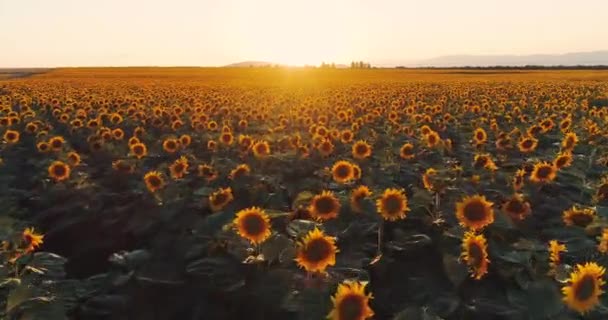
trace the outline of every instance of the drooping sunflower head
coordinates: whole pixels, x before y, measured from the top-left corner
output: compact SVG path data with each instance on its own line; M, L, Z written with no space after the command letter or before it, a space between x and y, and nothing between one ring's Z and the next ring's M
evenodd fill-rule
M605 292L601 288L605 283L602 278L605 272L605 268L593 262L589 262L585 264L578 264L575 269L570 275L569 284L568 284L562 288L563 300L569 308L578 312L584 314L594 309L599 303L599 296Z
M302 268L309 272L325 272L327 267L335 265L335 258L338 251L335 238L327 236L319 229L316 228L309 232L298 245L295 261Z
M538 144L538 140L532 136L524 136L519 140L518 145L520 151L524 153L528 153L533 152L536 148Z
M548 183L554 180L556 176L557 169L552 163L546 162L537 162L534 166L530 176L530 181L537 183Z
M402 159L407 159L405 160L412 159L415 157L414 151L414 147L413 144L409 143L405 143L400 149L400 153L399 154Z
M141 159L147 155L147 148L145 144L139 142L131 145L130 146L130 150L132 155L136 157L137 159Z
M390 189L390 188L385 190L381 197L377 200L376 204L378 213L386 220L393 221L399 220L405 218L408 211L410 211L408 205L407 198L403 190L394 189Z
M604 254L608 254L608 228L604 228L601 235L598 238L599 243L597 248L600 253Z
M213 212L220 211L222 209L234 199L231 188L220 188L209 196L209 204Z
M556 240L550 240L549 243L548 249L549 253L549 263L551 271L551 272L555 272L555 268L561 263L561 256L560 256L562 252L567 252L567 249L565 244L561 244Z
M362 185L358 187L351 192L350 202L351 208L354 212L359 213L363 212L363 208L362 203L364 199L369 198L372 194L372 193L367 186Z
M48 173L50 178L57 182L67 180L70 176L71 170L69 166L63 162L61 161L55 161L51 163L51 164L48 168Z
M270 146L268 142L264 141L258 141L253 144L252 148L254 156L259 159L265 158L270 155Z
M234 169L230 171L229 178L232 180L238 179L242 177L247 176L249 175L251 171L250 167L246 164L240 164Z
M354 180L358 180L360 179L362 175L362 171L359 165L353 163L352 165L353 169L353 178Z
M563 222L568 226L574 226L585 227L591 223L595 219L596 215L596 210L589 208L579 208L576 206L572 206L571 208L563 212Z
M353 144L352 149L352 154L355 159L364 159L369 157L372 153L372 148L370 144L363 140L359 140Z
M425 189L429 191L433 191L434 188L433 183L433 177L437 175L437 170L433 168L428 168L423 175L422 178L423 185Z
M350 182L354 177L353 166L349 161L340 160L333 165L331 170L333 179L335 181L342 184Z
M152 193L154 193L164 187L164 181L160 172L156 171L151 171L147 173L146 173L144 177L144 181L147 189Z
M172 178L176 180L178 179L182 179L187 172L187 171L189 167L188 159L186 157L182 156L181 157L173 162L169 167L170 174Z
M27 252L31 252L33 251L40 246L43 242L44 235L36 233L34 229L35 228L27 228L23 230L22 235L22 239L25 246L25 251Z
M502 205L502 210L514 220L519 221L523 220L530 215L531 211L531 207L529 202L525 201L521 194L515 194Z
M563 168L568 167L572 164L573 159L572 158L572 153L568 151L563 151L565 152L562 152L554 159L553 164L558 170Z
M579 140L575 132L568 132L564 137L561 143L562 148L565 150L571 150L575 147Z
M488 271L488 266L490 262L488 258L487 243L486 238L481 234L477 235L471 231L465 233L462 243L462 248L461 259L466 264L469 269L470 274L473 279L480 280Z
M241 210L236 215L236 217L233 222L237 232L240 236L254 244L259 244L265 241L271 234L270 218L264 211L264 210L257 207L253 207Z
M456 216L463 227L466 227L474 231L482 229L494 222L494 212L492 207L493 203L486 200L485 196L479 195L465 196L461 201L456 204Z
M371 293L367 294L365 292L366 282L345 281L345 282L339 285L336 294L330 298L334 306L328 316L328 319L333 320L365 320L375 315L369 304L369 300L373 298Z
M319 220L324 221L335 218L337 217L340 210L341 206L339 199L335 196L333 192L329 191L323 191L322 193L314 196L311 201L309 208L312 217Z

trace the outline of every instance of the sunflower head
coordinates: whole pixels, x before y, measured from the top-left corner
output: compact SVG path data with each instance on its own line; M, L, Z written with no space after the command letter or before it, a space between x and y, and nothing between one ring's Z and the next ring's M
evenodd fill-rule
M599 243L597 248L600 253L604 254L608 254L608 228L604 228L601 235L598 238Z
M365 292L366 282L345 281L345 282L339 285L336 294L330 298L332 299L333 307L327 318L331 320L365 320L375 315L368 302L373 298L371 294L366 294Z
M424 136L426 143L428 148L433 148L437 146L442 141L439 135L436 131L431 131L430 133Z
M553 163L543 162L537 162L534 166L530 176L530 181L537 183L548 183L554 180L556 177L557 168L555 167Z
M179 141L180 145L184 148L188 147L192 142L192 138L190 135L186 134L183 135L179 137Z
M516 191L520 191L523 186L525 181L525 175L526 173L524 169L518 169L515 174L512 180L513 189Z
M575 147L579 140L578 137L575 132L568 132L564 137L561 143L562 148L565 150L571 150Z
M213 212L216 212L221 210L229 203L234 200L231 188L220 188L209 196L209 204Z
M136 157L137 159L141 159L147 155L147 148L145 144L138 142L137 143L130 145L130 150L132 155Z
M233 132L227 131L229 132L223 132L220 136L219 141L223 144L227 146L228 146L232 145L234 141L234 137L232 133Z
M309 272L325 272L327 267L335 265L335 257L338 250L335 238L327 236L319 229L315 228L306 235L298 245L298 247L295 260L298 265Z
M488 266L490 262L488 258L487 246L487 242L485 238L482 234L477 235L473 232L466 232L462 242L462 250L461 259L468 267L472 278L479 280L488 272Z
M405 143L400 149L400 153L399 154L402 159L406 159L407 160L412 159L415 157L414 148L413 144L409 143Z
M377 201L376 204L378 213L386 220L393 221L399 220L405 218L408 211L410 211L408 205L407 198L403 190L393 189L386 189L382 195Z
M519 141L518 146L520 151L524 153L528 153L533 152L536 148L538 144L538 140L532 136L525 136L527 137L522 137Z
M81 163L81 159L80 155L76 152L74 151L72 151L67 154L67 159L71 166L77 166Z
M117 160L112 162L112 168L118 172L125 175L132 174L135 172L135 166L131 163L125 160L121 159Z
M236 217L233 222L237 232L241 237L248 240L254 244L259 244L265 241L271 234L270 218L264 211L264 210L257 207L253 207L241 210L236 215Z
M323 191L322 193L314 196L311 201L309 208L312 217L319 220L324 221L336 218L338 216L341 206L339 199L335 196L333 192L329 191Z
M147 189L152 193L154 193L164 187L164 181L160 172L156 171L151 171L147 173L146 173L144 177L144 181Z
M466 227L474 231L482 229L494 222L494 212L492 207L493 203L486 200L485 196L480 195L466 196L461 201L456 204L456 216L463 227Z
M333 179L338 183L344 184L349 182L354 179L353 165L347 161L342 160L338 161L333 165L331 170Z
M62 148L65 142L64 138L60 136L55 136L50 139L48 143L53 151L60 151Z
M557 170L567 167L569 167L572 163L573 159L572 158L572 153L568 151L563 151L565 152L562 152L554 159L553 164Z
M33 251L40 246L43 242L44 235L36 233L34 229L35 228L27 228L23 230L22 235L22 239L25 246L25 251L27 252L31 252Z
M238 179L242 177L247 176L249 175L251 171L250 167L246 164L240 164L234 169L230 171L229 178L232 180Z
M187 171L189 167L188 159L186 157L182 156L181 157L173 162L169 167L170 174L172 178L176 180L181 179L183 178L186 173L187 175Z
M5 142L9 144L14 144L18 142L19 140L20 135L18 131L12 130L7 130L4 134L4 136L3 137Z
M524 200L522 194L515 194L502 205L502 210L514 220L519 221L524 220L528 216L529 216L531 212L531 208L530 203Z
M217 171L211 166L206 164L202 164L198 166L198 176L201 177L205 178L207 181L211 181L216 179L218 175Z
M435 177L438 173L436 169L432 168L428 168L423 175L422 178L423 185L425 189L429 191L433 191L434 190L433 181L433 177Z
M359 213L363 212L363 203L364 199L369 198L372 194L372 193L367 186L362 185L358 187L351 192L350 202L351 208L354 212Z
M171 138L167 138L163 143L163 149L168 153L176 153L179 148L179 142L177 139Z
M51 163L52 164L48 167L48 171L49 177L50 177L55 181L57 182L67 180L70 176L71 171L69 166L63 162L61 161L55 161Z
M602 278L606 269L593 262L590 262L583 265L582 264L578 264L573 272L570 274L569 283L562 288L563 300L569 308L582 314L584 314L595 308L599 303L599 296L605 292L601 289L605 283Z
M253 144L252 149L253 153L256 158L261 159L268 157L270 154L270 146L268 142L264 141L258 141Z
M332 154L334 150L334 146L330 139L324 138L320 137L322 136L316 136L322 139L321 140L317 146L317 149L322 156L326 157Z
M555 272L555 268L561 263L561 256L560 258L561 253L566 252L567 252L567 248L564 244L560 244L557 240L550 240L549 243L548 249L549 253L549 263L551 270L551 272Z
M593 221L596 216L596 211L590 208L579 208L574 206L569 209L563 212L563 219L564 223L568 226L574 226L585 227Z
M487 135L486 131L482 128L478 128L474 131L473 136L473 140L475 144L482 144L486 142L487 140Z
M363 140L358 140L360 141L355 142L352 147L352 154L355 159L364 159L369 157L372 153L372 148L370 144Z

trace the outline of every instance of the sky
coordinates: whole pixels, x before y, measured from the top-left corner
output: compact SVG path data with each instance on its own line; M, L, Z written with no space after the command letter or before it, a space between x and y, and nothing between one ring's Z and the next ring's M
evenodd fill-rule
M241 61L253 60L295 65L312 64L317 65L323 62L348 63L354 59L380 64L406 62L446 55L463 54L554 54L608 49L607 0L444 0L218 0L173 0L169 1L139 0L0 0L0 67L119 66L219 66Z

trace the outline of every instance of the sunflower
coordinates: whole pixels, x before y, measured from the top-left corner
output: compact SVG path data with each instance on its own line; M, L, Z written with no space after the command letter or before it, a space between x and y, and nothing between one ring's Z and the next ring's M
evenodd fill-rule
M512 180L513 189L516 191L518 191L522 188L525 181L525 170L521 169L518 169L515 174Z
M241 210L236 215L236 217L233 222L238 234L242 237L248 240L254 244L259 244L265 241L271 234L270 218L264 211L264 210L257 207L253 207Z
M604 254L608 254L608 228L604 228L606 229L603 229L602 233L598 238L599 243L597 248L600 253Z
M354 178L353 166L349 161L340 160L333 165L331 170L334 181L342 184L347 183Z
M33 251L40 246L43 242L44 235L40 234L37 234L34 229L35 228L28 228L24 229L21 236L24 244L25 244L25 251L27 252L31 252Z
M57 182L65 180L69 178L70 177L70 173L71 171L69 166L63 162L59 161L55 161L51 163L51 164L48 168L48 173L51 178Z
M164 187L164 181L160 172L156 171L151 171L147 173L146 173L144 177L144 181L147 188L151 193L154 193Z
M432 148L436 146L442 141L438 133L434 131L431 131L430 133L424 136L428 148Z
M386 220L393 221L399 220L405 218L408 211L410 211L408 205L407 198L403 190L394 189L390 189L390 188L385 190L380 199L377 200L376 204L378 213Z
M340 141L345 144L352 142L354 135L352 131L348 129L344 130L340 133Z
M570 226L576 226L585 227L593 221L596 216L596 211L592 209L588 208L584 208L582 209L574 206L569 209L564 211L562 217L565 225Z
M270 146L268 142L264 141L258 141L253 144L252 148L254 156L259 159L265 158L270 155Z
M234 169L230 171L229 178L232 180L238 179L238 178L249 175L251 171L250 167L246 164L240 164Z
M362 201L367 198L369 198L372 194L372 193L367 186L362 185L358 187L351 192L350 200L350 204L353 211L359 213L363 211L362 205Z
M51 149L49 144L46 142L40 142L36 144L36 147L39 152L44 153L48 152Z
M561 143L562 148L565 150L573 150L579 140L575 132L570 132L566 134L565 135Z
M207 141L207 149L212 152L215 152L217 149L217 142L214 140L211 140Z
M112 130L112 136L113 136L115 140L123 140L125 135L123 130L119 128Z
M461 201L456 204L456 214L461 226L466 227L474 231L479 230L494 222L494 212L492 207L493 203L486 200L485 196L477 195L463 197L462 201Z
M141 159L147 155L147 148L145 144L139 142L130 146L130 150L132 155L136 157L137 159Z
M192 142L192 138L190 135L186 134L183 135L179 137L179 141L180 145L184 148L187 148Z
M502 205L502 210L514 220L519 221L523 220L530 215L531 211L530 203L524 200L522 194L516 194L513 196Z
M496 171L498 168L494 162L489 154L475 154L474 159L473 165L476 169L485 168L491 171Z
M132 174L136 171L134 165L122 159L120 159L113 162L112 163L112 168L122 174L129 175L127 174Z
M133 146L133 145L141 142L139 138L135 136L134 136L128 139L128 145L129 147Z
M3 138L6 143L10 144L14 144L18 142L19 140L20 135L18 131L12 130L7 130L4 134Z
M432 177L436 176L438 172L433 168L428 168L423 175L422 178L423 185L425 189L429 191L433 191L433 184Z
M60 136L55 136L50 139L49 142L48 142L53 151L60 151L62 148L65 142L64 138Z
M554 273L557 266L561 263L561 259L560 254L563 252L567 252L567 247L563 244L559 244L558 240L550 240L549 243L548 249L549 253L549 262L551 273Z
M326 236L320 229L316 228L309 232L298 245L295 261L297 262L298 266L303 268L309 272L324 272L327 267L335 265L336 260L335 259L336 253L340 251L337 248L335 238Z
M365 320L375 315L368 302L373 298L371 294L366 294L365 291L366 282L346 281L338 286L336 294L331 297L333 308L326 318L332 320Z
M487 135L486 131L482 128L476 128L473 135L473 140L476 145L483 144L487 141Z
M519 139L518 146L520 151L524 153L529 153L535 150L538 144L538 140L532 136L526 136L528 137L523 137Z
M477 235L473 232L470 231L465 233L462 243L462 248L461 259L468 267L472 278L479 280L488 272L488 265L490 262L488 258L487 245L486 238L481 234Z
M325 138L322 138L322 139L317 146L317 149L322 156L326 157L333 153L334 147L333 143L329 139ZM321 136L316 136L319 137Z
M566 151L562 152L554 159L553 164L557 170L567 167L569 167L572 163L572 155L570 151Z
M409 143L405 143L400 149L400 150L399 154L402 159L407 159L405 160L412 159L415 157L414 151L414 148L413 144Z
M589 262L585 264L577 264L576 269L570 275L569 284L562 288L563 300L569 308L574 310L582 314L584 314L595 308L599 303L599 298L604 292L601 287L605 284L603 278L606 269L593 262Z
M550 182L554 180L556 176L557 169L552 163L544 162L539 162L535 164L531 173L530 180L535 183L546 183Z
M173 162L169 167L170 174L172 178L176 180L181 179L182 179L187 172L189 165L188 161L186 157L183 156Z
M81 163L81 159L80 155L76 152L72 151L73 152L69 152L67 156L67 159L70 164L70 165L74 167L79 165Z
M369 157L372 153L372 148L370 144L363 140L358 140L360 141L355 142L352 147L352 154L354 158L359 159L364 159Z
M221 143L227 146L228 146L232 145L234 141L234 137L232 133L230 132L225 132L221 134L219 139Z
M322 193L314 196L311 201L309 208L312 217L323 221L335 218L337 217L341 206L340 202L336 196L330 191L323 191Z
M211 166L206 164L202 164L198 166L198 176L201 177L205 178L207 181L211 181L216 179L218 175L217 171Z
M177 139L171 138L167 138L169 139L164 140L163 144L163 148L166 152L171 154L177 152L177 151L179 147L179 142Z
M229 203L234 199L231 187L227 188L221 188L216 191L209 196L209 203L211 208L214 213L221 210Z
M238 142L239 140L239 144L244 151L246 151L251 147L253 143L253 139L251 136L247 135L242 135L242 133L239 137Z

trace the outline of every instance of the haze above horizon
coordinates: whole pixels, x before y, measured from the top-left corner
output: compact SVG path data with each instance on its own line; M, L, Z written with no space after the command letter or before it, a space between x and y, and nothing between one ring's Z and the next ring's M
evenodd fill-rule
M197 1L175 0L170 2L134 0L130 1L22 0L18 1L0 0L0 67L119 66L220 66L242 61L263 61L291 65L319 65L322 61L341 63L362 60L377 64L397 64L448 55L557 54L603 50L608 49L601 39L608 39L608 30L605 26L605 15L608 10L608 2L603 0L584 0L573 2L564 0L512 1L507 2L474 0L450 1L347 0L294 2L274 0L249 1L243 0L209 0Z

